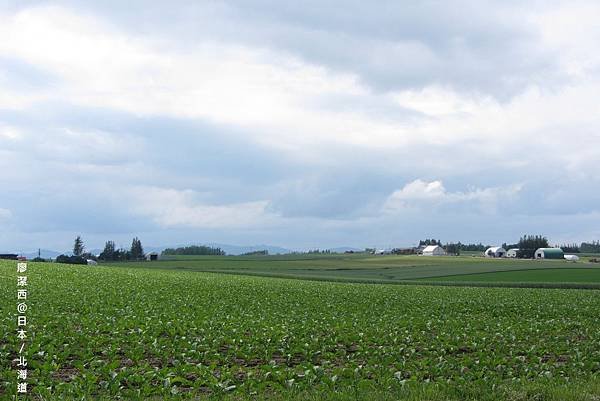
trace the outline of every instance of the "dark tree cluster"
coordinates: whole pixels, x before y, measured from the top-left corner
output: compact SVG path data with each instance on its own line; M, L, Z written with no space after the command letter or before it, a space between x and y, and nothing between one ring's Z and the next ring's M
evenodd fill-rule
M539 235L524 235L520 240L518 244L518 250L517 257L522 258L533 258L536 250L539 248L545 248L549 247L549 243L547 238L543 236Z
M56 257L56 261L57 263L76 264L87 264L87 259L83 258L84 257L74 255L72 256L64 255L64 254Z
M576 244L564 244L559 246L565 253L580 253L580 247Z
M305 253L308 254L331 254L332 252L331 250L327 249L323 250L319 249L312 249L314 250L309 250Z
M81 236L77 236L74 242L73 253L74 256L82 256L85 249Z
M454 243L447 243L446 245L442 245L442 242L439 240L431 239L419 240L419 247L432 245L436 245L443 246L447 253L457 255L462 251L482 252L486 250L490 246L483 245L482 243L476 244L464 244L460 242Z
M132 240L132 244L130 250L122 249L116 249L114 241L107 241L103 250L99 255L98 259L104 261L135 261L144 260L145 256L142 244L140 240L136 237Z
M85 252L85 248L84 243L81 236L77 236L74 242L72 256L62 254L62 255L57 256L55 261L58 263L77 264L87 264L87 259L96 260L97 258L89 252Z
M482 252L489 248L489 245L483 245L482 243L474 244L463 244L459 242L458 241L458 246L461 251Z
M447 254L452 255L459 256L461 251L461 244L459 243L449 243L445 245L444 248Z
M106 261L119 261L144 260L144 251L141 242L137 237L133 239L131 248L130 250L122 249L116 249L114 241L107 241L103 250L98 257L88 252L85 252L85 246L81 236L77 236L74 243L72 256L66 255L59 255L56 259L56 263L81 264L87 264L87 259Z
M268 250L256 250L258 251L253 251L244 253L240 256L268 256L269 254Z
M204 246L197 246L192 246L183 247L175 248L168 248L162 251L162 255L203 255L224 256L225 252L220 248L216 247Z
M311 249L313 250L301 251L295 251L290 253L290 255L306 255L325 254L330 254L333 252L332 251L328 249L324 250L316 249Z
M580 249L581 252L590 253L600 253L600 241L593 241L590 243L586 242L582 242Z
M417 254L417 249L415 248L393 248L391 251L392 254L401 255L412 255Z
M440 245L441 247L442 243L441 240L430 239L426 239L424 240L420 240L419 243L419 247L425 246L436 245Z
M140 240L136 237L135 237L132 242L130 253L131 253L131 258L134 260L140 260L144 259L144 251Z

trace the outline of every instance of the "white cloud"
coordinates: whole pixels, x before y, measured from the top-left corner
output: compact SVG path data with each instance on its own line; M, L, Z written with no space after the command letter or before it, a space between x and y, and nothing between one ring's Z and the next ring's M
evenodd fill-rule
M2 208L0 208L0 221L10 219L12 216L12 214L10 210Z
M537 25L544 45L556 53L565 72L575 78L583 78L589 74L596 74L600 63L600 55L595 50L600 39L600 27L596 18L600 13L600 5L596 2L570 1L552 7L532 17L533 23Z
M34 7L1 17L0 36L11 40L0 41L0 54L23 60L60 77L58 88L50 93L42 89L31 95L32 99L46 98L94 108L107 107L135 115L201 119L224 125L241 127L256 141L289 153L298 158L310 154L301 150L311 147L311 153L331 154L332 145L347 144L371 149L398 148L426 143L442 146L460 145L464 141L478 141L482 151L505 155L513 143L527 137L535 137L549 125L591 121L599 125L595 96L600 86L598 80L545 92L533 85L524 86L522 94L505 103L500 103L489 96L432 84L422 88L388 93L375 93L360 83L359 77L351 73L334 72L325 66L307 63L289 53L219 41L205 37L194 43L173 43L157 37L139 37L122 31L105 21L58 7ZM397 109L386 110L388 115L400 114L407 108L423 113L423 118L402 120L384 117L361 106L334 109L326 106L331 99L360 100L359 104L371 104L373 108L396 103ZM544 132L561 141L559 134ZM549 47L559 42L549 37Z
M482 212L491 213L495 213L499 202L507 202L515 200L522 188L519 184L507 187L474 188L464 192L448 192L441 181L438 180L429 182L418 179L407 184L401 189L394 191L386 200L383 207L384 212L392 213L408 209L417 209L433 211L441 206L450 207L454 205L467 203L472 204Z
M23 135L19 128L5 125L0 125L0 140L5 139L11 141L15 141L20 139L24 136Z
M451 89L434 85L426 87L421 90L406 90L392 95L393 99L401 106L418 111L430 116L437 117L441 117L458 114L471 114L476 112L485 106L495 106L496 102L491 97L477 96L470 97L461 95Z
M191 190L178 190L169 188L149 187L137 187L127 191L128 195L127 203L132 213L150 218L157 224L164 227L223 228L234 228L258 226L264 227L276 217L266 212L269 201L261 201L214 205L197 201L199 194Z
M143 138L130 135L102 130L81 130L68 128L55 129L41 137L37 135L29 135L31 142L31 147L38 157L50 157L55 160L62 161L68 160L71 165L75 162L94 164L123 163L138 159L145 146Z
M53 95L64 100L92 107L108 107L139 115L165 115L183 118L203 118L214 122L253 128L268 138L257 138L273 144L284 135L291 141L310 141L326 131L340 135L351 141L366 141L365 127L373 134L390 129L351 113L329 113L317 110L306 110L307 99L322 96L358 96L367 92L357 82L356 77L349 74L333 74L323 67L307 64L288 54L272 52L268 50L206 40L182 50L160 40L129 36L91 17L85 17L57 7L39 7L24 10L13 16L4 16L0 35L11 39L0 43L0 54L18 58L58 75L62 81L62 88Z
M438 200L446 196L446 191L441 181L426 182L419 179L407 184L400 190L395 191L390 197L389 200L407 201L416 200Z
M596 168L600 155L599 57L590 51L600 39L595 19L597 7L578 2L540 11L525 31L512 36L511 17L527 19L508 7L499 22L495 18L473 20L478 30L457 26L445 31L414 21L432 32L409 30L410 39L380 34L379 18L372 18L377 35L352 28L352 36L365 36L356 41L369 46L351 46L352 58L334 52L326 57L304 57L298 47L277 45L271 40L242 41L235 34L224 38L212 31L222 20L194 32L159 26L148 35L114 24L120 19L81 13L81 9L56 7L25 7L16 13L0 15L0 62L10 60L4 72L0 67L0 109L10 125L0 125L0 182L17 186L23 194L34 188L42 194L76 182L81 193L92 193L101 186L157 185L125 190L122 201L132 217L141 215L163 227L230 228L281 225L288 222L277 215L307 217L326 225L332 216L351 216L357 220L378 213L383 195L391 192L388 185L420 171L438 180L416 180L390 194L383 209L388 213L423 210L489 213L519 198L521 187L487 183L483 175L525 182L532 177L551 191L581 188L577 195L591 204L598 195ZM341 37L334 27L322 26L333 48L315 41L299 47L313 47L316 54L335 50ZM39 83L18 90L10 75L23 66L24 73L40 71ZM517 81L497 84L510 87L511 98L492 96L494 82L510 78ZM526 54L527 47L535 50L532 65L497 55ZM23 201L4 204L20 217L28 206ZM373 65L384 73L376 86L366 75ZM545 56L558 59L566 74L558 74ZM532 198L538 195L541 208L552 199L551 194L527 194ZM525 213L538 207L532 199L523 200ZM470 71L477 75L467 84L459 82ZM502 36L502 49L494 48L494 35ZM447 190L443 183L451 182L462 190ZM189 147L191 135L197 135L198 144ZM223 129L228 139L214 141ZM510 73L497 76L492 73L505 69ZM209 150L209 162L199 160ZM498 22L490 31L483 24ZM439 32L451 32L454 36L446 38ZM283 31L291 27L278 20ZM494 66L499 58L508 65ZM471 53L470 43L480 50Z

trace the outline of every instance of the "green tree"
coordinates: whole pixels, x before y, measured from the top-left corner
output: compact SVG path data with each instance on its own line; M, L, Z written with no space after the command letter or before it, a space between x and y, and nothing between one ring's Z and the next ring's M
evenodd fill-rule
M136 237L135 237L132 242L130 253L131 254L131 258L135 260L139 260L144 258L144 251L140 240Z
M99 259L107 261L111 261L115 260L115 249L116 251L115 243L112 241L107 241L105 244L104 250L100 253L99 258Z
M591 242L582 242L581 246L580 247L580 251L583 252L596 253L600 252L600 241L593 241Z
M447 243L444 248L447 253L446 254L459 256L460 254L460 243L456 244L457 243Z
M73 253L73 255L77 256L81 256L83 254L85 247L82 239L81 236L77 236L74 242Z
M519 250L517 255L521 258L533 258L536 250L539 248L545 248L549 247L548 239L546 237L539 235L525 235L520 238L518 245Z
M221 256L226 255L224 251L217 247L216 248L208 246L199 246L191 245L193 246L181 247L175 249L171 248L168 248L162 251L162 255L216 255Z

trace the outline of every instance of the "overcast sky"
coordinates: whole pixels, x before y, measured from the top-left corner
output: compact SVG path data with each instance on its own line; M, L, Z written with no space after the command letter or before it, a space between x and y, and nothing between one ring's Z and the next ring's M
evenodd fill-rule
M401 1L287 2L263 1L110 1L0 2L0 251L68 250L79 233L90 248L101 247L108 238L128 247L134 234L147 246L213 242L249 245L266 243L294 248L349 246L401 247L431 236L447 241L497 243L517 241L521 233L545 234L553 243L600 239L600 12L596 1L481 1L425 2Z

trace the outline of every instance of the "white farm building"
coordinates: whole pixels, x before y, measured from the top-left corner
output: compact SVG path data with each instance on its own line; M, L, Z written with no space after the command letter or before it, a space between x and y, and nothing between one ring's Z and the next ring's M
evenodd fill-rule
M438 245L429 245L431 246L426 246L423 250L422 255L425 256L442 256L446 255L446 253L442 247Z
M495 258L499 258L506 257L507 252L504 248L500 247L490 247L484 253L486 257Z
M518 248L512 248L507 251L506 257L511 258L516 258L519 250Z

